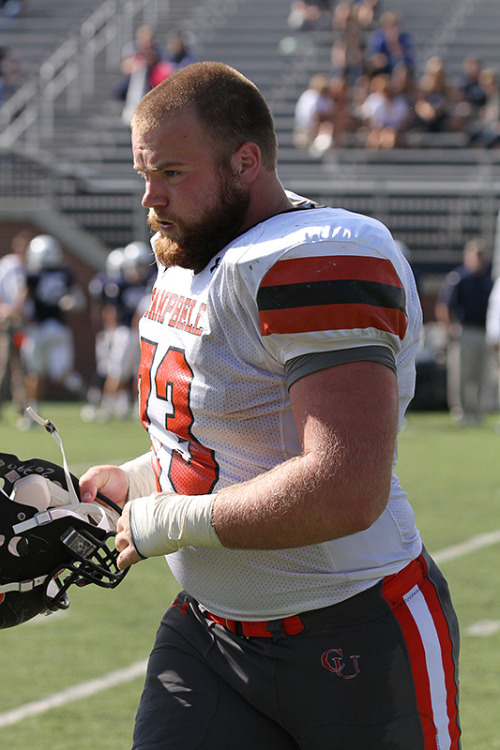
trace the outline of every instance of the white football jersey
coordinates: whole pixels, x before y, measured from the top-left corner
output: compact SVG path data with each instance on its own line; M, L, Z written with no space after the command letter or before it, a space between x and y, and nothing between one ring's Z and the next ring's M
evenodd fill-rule
M421 324L421 312L413 275L387 229L376 220L339 209L321 207L287 212L273 217L252 228L225 247L200 274L178 267L160 268L150 304L140 323L142 357L139 378L141 420L150 434L159 489L184 494L205 494L252 478L302 452L290 404L284 369L310 355L338 353L343 361L371 358L375 351L392 360L399 382L400 426L414 390L415 374L414 362ZM390 499L385 511L369 530L321 544L283 550L237 550L187 547L166 557L176 578L204 607L221 616L243 620L262 620L327 606L361 592L386 575L395 573L421 552L421 543L411 508L394 473Z

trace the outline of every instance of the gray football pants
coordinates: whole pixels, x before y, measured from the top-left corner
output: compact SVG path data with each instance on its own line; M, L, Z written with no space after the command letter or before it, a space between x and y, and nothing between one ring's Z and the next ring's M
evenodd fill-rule
M210 619L190 596L182 591L163 618L150 659L144 689L136 719L133 750L389 750L460 750L457 683L458 627L445 580L426 552L399 573L345 602L301 615L305 630L297 635L247 638L235 634Z

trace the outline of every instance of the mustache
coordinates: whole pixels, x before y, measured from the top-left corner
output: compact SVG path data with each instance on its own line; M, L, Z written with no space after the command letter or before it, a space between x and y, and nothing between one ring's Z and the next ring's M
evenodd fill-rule
M160 227L159 220L154 210L149 208L147 220L150 227L154 232L159 231Z

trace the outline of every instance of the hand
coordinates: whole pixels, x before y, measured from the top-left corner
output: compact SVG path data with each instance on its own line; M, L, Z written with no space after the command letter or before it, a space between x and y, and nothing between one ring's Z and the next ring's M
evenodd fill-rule
M142 559L139 555L133 543L130 529L129 514L129 507L126 506L118 521L117 532L115 539L115 545L120 554L117 560L118 569L123 570L130 566L138 562Z
M83 502L92 502L96 501L97 492L101 492L116 504L123 508L127 499L129 485L127 475L125 471L119 467L114 465L102 465L92 467L85 472L80 479L79 483L81 496Z

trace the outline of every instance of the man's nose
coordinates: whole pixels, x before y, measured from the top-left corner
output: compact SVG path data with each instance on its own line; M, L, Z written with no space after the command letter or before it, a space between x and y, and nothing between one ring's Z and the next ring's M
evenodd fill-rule
M142 205L147 208L151 208L160 205L164 206L168 204L168 197L166 191L154 180L147 180L145 189L142 200Z

